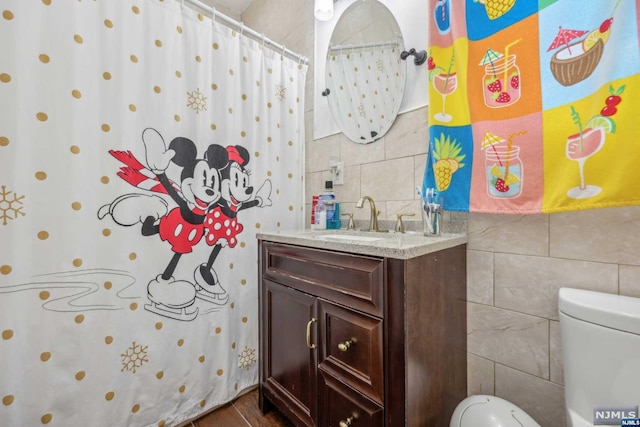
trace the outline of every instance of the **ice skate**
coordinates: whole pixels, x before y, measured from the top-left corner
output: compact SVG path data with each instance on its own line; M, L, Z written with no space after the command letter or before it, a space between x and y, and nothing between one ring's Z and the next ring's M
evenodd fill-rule
M156 279L152 280L148 285L148 297L151 303L144 306L146 310L163 316L183 321L190 321L195 319L198 313L198 308L193 309L189 312L188 308L194 304L196 293L194 286L190 282L184 281L175 281L173 277L167 280L162 279L162 275L158 275Z
M194 276L196 283L196 297L209 302L219 305L225 305L228 301L229 297L225 289L220 284L215 270L212 268L207 270L207 264L202 264L194 271Z
M120 196L110 203L102 206L98 212L98 218L102 219L108 215L112 217L113 221L122 226L131 226L139 223L142 224L147 217L151 216L157 219L167 214L168 210L166 201L155 195L149 195L132 193Z

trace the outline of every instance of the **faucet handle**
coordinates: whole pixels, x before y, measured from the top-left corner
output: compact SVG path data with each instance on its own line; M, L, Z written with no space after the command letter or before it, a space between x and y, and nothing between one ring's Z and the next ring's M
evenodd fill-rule
M412 213L405 213L401 214L397 214L397 220L396 224L395 229L396 232L405 233L404 223L402 221L402 217L405 216L413 216L416 214Z
M349 216L348 224L347 226L347 230L355 230L355 225L353 217L353 213L345 213L347 212L340 214L343 216Z

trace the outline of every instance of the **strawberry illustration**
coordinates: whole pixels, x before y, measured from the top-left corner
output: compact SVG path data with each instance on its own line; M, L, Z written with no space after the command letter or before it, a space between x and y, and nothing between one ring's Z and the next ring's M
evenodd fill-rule
M511 96L506 92L500 92L495 99L496 102L501 103L507 103L511 100Z
M501 82L500 80L496 80L491 83L487 85L487 88L490 92L497 93L501 92L502 88Z
M503 193L509 191L509 186L508 186L503 178L497 178L495 185L496 190Z
M520 75L516 74L511 77L510 82L511 87L515 89L518 89L520 83L519 80L519 76Z

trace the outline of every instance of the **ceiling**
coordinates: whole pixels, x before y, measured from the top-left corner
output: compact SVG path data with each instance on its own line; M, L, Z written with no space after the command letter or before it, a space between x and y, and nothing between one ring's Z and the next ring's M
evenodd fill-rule
M209 0L204 3L210 4L217 3L223 5L236 12L240 14L244 12L248 7L253 0L217 0L213 1Z

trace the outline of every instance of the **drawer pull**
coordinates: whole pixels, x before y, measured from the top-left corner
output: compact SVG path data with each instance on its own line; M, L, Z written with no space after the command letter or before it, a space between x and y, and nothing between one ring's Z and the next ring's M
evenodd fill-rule
M311 325L317 321L317 319L316 318L312 318L307 324L306 331L306 343L308 348L311 349L315 349L316 345L315 344L311 344Z
M338 344L338 349L343 352L346 352L351 346L354 342L354 340L352 339L350 339L346 341Z
M339 422L339 426L342 427L347 427L351 426L352 423L355 418L355 416L351 416L344 420Z

